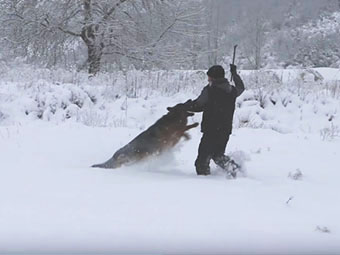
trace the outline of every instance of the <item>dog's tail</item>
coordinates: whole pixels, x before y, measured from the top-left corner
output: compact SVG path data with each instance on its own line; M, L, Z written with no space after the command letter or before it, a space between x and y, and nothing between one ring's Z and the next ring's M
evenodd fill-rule
M93 168L108 168L104 166L106 165L104 164L97 164L90 166Z
M118 163L117 165L115 161L115 160L111 158L111 159L101 164L97 164L90 166L94 168L99 168L114 169L119 167Z

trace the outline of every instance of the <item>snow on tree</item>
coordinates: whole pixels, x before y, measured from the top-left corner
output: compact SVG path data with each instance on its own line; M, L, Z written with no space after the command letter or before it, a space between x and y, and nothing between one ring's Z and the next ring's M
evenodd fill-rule
M132 60L128 63L151 66L159 65L173 57L177 61L185 55L179 43L196 31L192 31L188 36L183 27L195 26L194 22L201 13L203 8L191 1L147 0L120 0L116 1L100 0L53 0L49 1L37 0L22 1L18 0L1 0L0 4L3 14L2 20L4 40L12 45L14 51L33 58L43 58L48 59L48 64L54 65L58 61L62 61L61 56L67 57L64 52L72 51L75 55L80 52L74 49L86 46L87 54L86 64L90 74L95 74L101 69L101 61L105 55L110 55L110 58L125 59Z

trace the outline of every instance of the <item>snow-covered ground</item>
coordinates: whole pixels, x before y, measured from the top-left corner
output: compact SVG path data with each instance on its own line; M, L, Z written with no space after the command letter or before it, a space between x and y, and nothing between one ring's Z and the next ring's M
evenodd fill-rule
M287 83L274 88L271 84L261 86L253 84L247 72L243 72L249 89L238 99L234 131L227 149L228 155L243 155L246 174L230 181L212 162L212 175L207 177L196 176L193 164L200 138L199 128L190 131L192 139L182 143L166 155L137 165L114 170L94 169L88 166L107 160L117 150L164 114L167 107L194 97L205 84L205 77L196 73L200 79L189 74L168 78L172 83L165 84L157 91L151 86L147 88L147 78L135 74L136 80L130 84L135 90L118 80L113 84L103 78L82 84L80 79L73 83L69 79L61 81L43 75L25 79L3 74L0 84L0 252L101 252L157 254L162 253L243 253L340 254L340 205L338 196L340 173L339 87L337 80L328 77L337 75L337 69L321 70L326 77L291 83L281 76ZM182 84L196 81L195 86L169 88L173 83ZM200 121L199 114L191 118L189 122ZM317 69L307 73L316 77ZM300 72L289 70L295 75Z

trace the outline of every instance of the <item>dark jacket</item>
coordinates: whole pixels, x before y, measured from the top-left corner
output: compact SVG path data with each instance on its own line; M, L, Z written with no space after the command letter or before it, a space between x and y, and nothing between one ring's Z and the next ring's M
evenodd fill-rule
M201 130L203 133L214 132L218 132L231 134L232 130L233 117L235 109L235 102L237 97L243 93L244 89L244 85L239 75L235 74L233 77L235 82L235 86L230 85L229 81L224 78L213 81L211 85L207 85L202 91L200 95L197 99L193 101L189 100L189 101L185 103L186 109L193 112L199 112L203 111L203 116L201 126Z

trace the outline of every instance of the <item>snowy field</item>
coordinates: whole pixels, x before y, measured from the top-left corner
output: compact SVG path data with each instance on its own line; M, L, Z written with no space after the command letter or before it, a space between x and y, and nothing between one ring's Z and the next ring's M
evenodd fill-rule
M163 253L242 254L340 254L340 248L339 158L340 138L339 69L267 71L257 75L249 71L240 72L249 89L238 99L233 133L226 153L241 158L247 173L231 181L212 163L212 175L207 177L196 176L194 162L200 137L199 127L190 131L192 139L182 143L166 155L137 165L114 170L94 169L88 166L107 160L117 150L166 113L166 107L196 96L207 81L203 73L197 71L173 73L130 73L129 77L108 75L87 81L77 74L63 74L42 70L28 76L24 69L16 72L10 69L0 75L0 253L25 252L101 252L158 254ZM198 113L189 122L201 121Z

